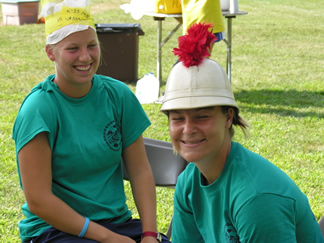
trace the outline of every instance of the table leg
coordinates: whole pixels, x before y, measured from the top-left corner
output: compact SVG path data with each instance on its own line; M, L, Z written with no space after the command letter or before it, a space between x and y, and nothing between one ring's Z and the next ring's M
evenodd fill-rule
M164 45L164 43L165 45L168 41L176 32L180 27L182 24L183 23L178 23L178 24L169 34L160 44L161 44L161 49Z
M158 49L157 56L157 77L159 81L160 86L161 86L162 78L161 67L162 49L162 44L161 46L162 38L162 19L157 19L158 26L157 41L157 51Z
M157 32L157 74L157 78L161 88L162 80L162 48L175 33L180 27L182 24L183 23L178 23L176 27L172 30L166 38L162 41L162 21L166 19L164 18L162 18L154 17L154 20L156 20L158 25Z
M227 65L226 69L228 76L228 78L231 84L231 57L232 39L232 17L228 17L227 20L228 20L227 27L227 43L226 41L227 47Z

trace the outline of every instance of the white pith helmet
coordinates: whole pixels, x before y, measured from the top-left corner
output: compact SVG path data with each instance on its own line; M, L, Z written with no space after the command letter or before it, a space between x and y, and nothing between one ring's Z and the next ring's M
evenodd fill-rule
M231 106L239 108L236 103L232 89L226 73L222 66L215 61L207 58L204 58L202 62L199 66L195 66L185 67L182 62L177 63L172 69L168 78L162 103L161 111L184 109L191 109L214 106Z

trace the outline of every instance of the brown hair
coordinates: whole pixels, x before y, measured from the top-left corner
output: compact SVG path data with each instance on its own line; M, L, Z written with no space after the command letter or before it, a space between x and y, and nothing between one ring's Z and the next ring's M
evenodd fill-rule
M245 138L248 138L249 136L248 126L249 128L250 126L250 124L242 118L239 114L239 109L235 107L229 106L223 106L221 107L223 114L225 114L227 113L229 109L233 109L234 112L232 124L230 128L229 129L230 134L231 138L233 137L235 132L233 127L232 125L240 126L244 134Z

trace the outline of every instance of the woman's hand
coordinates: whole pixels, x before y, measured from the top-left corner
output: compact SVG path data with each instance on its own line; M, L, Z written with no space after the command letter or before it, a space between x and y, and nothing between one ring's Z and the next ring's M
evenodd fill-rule
M141 240L141 243L158 243L157 239L156 239L152 237L147 237L149 236L145 237Z
M134 240L128 237L122 235L116 234L115 233L113 237L109 237L109 239L102 241L100 242L103 243L137 243ZM149 243L148 241L147 243ZM155 241L154 243L156 243Z

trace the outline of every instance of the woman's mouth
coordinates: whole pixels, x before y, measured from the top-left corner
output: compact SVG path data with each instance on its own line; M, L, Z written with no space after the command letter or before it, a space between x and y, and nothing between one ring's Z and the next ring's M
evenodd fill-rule
M91 66L91 64L87 65L81 65L75 66L75 70L76 69L79 71L86 71L90 70Z
M181 140L181 142L187 145L196 145L201 143L206 139L200 139L202 140L191 141L187 141Z

